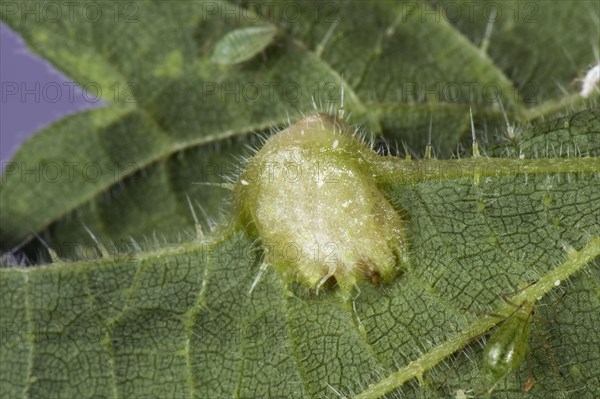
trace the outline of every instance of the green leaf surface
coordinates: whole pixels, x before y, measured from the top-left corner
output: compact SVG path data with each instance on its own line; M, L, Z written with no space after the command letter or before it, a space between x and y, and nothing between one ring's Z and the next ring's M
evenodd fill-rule
M527 300L536 305L536 314L553 323L535 322L528 344L529 362L502 381L493 393L493 398L540 397L598 397L599 363L597 317L600 302L600 163L596 157L519 159L513 158L409 161L380 156L385 191L406 220L410 250L408 270L388 285L361 283L359 295L349 298L332 289L316 293L286 280L269 268L250 294L249 290L260 268L260 250L247 235L227 228L202 240L122 257L79 263L61 263L35 268L6 268L0 270L2 324L3 328L1 397L69 397L146 398L235 397L245 398L359 397L451 397L459 390L479 390L480 337L504 319L486 315L489 311L509 317L514 307L500 299L504 293L517 303ZM585 112L540 126L538 133L548 140L559 136L551 132L568 120L588 120L574 132L576 137L593 137L600 124L597 112ZM536 381L528 395L523 390L530 369ZM535 283L519 293L519 282Z
M435 1L440 10L445 10L448 19L455 26L477 46L485 50L493 61L513 83L521 101L529 105L525 113L532 117L541 110L548 113L548 108L555 107L568 98L573 96L581 86L580 80L588 69L599 61L591 55L598 51L597 39L600 34L600 24L597 18L599 7L597 3L592 1L558 2L519 2L515 1L499 2L488 0L474 3L467 0L451 1ZM588 64L582 63L574 70L574 64L587 59ZM586 29L571 29L576 26ZM579 72L574 76L573 71Z
M52 263L43 267L0 267L0 398L344 398L454 398L479 396L483 338L515 310L502 296L517 304L526 300L536 305L526 363L499 383L491 398L596 398L600 396L600 117L597 93L587 100L579 98L577 80L594 63L600 6L593 2L505 2L488 36L489 18L477 11L470 19L450 20L434 9L449 2L196 2L89 2L109 17L91 21L79 12L57 21L21 17L24 7L43 9L53 2L31 1L0 8L2 20L25 37L29 46L83 86L96 82L109 106L64 118L27 141L5 169L0 187L1 248L13 248L38 234L51 246ZM289 281L268 267L252 291L264 254L254 238L231 226L223 175L235 176L251 146L261 145L256 135L287 124L315 108L336 110L344 87L344 112L351 120L391 141L406 142L412 155L421 155L431 125L433 149L440 159L412 159L378 156L379 185L407 225L408 269L389 284L360 283L360 293L349 298L334 287L316 292ZM230 32L266 22L278 28L277 38L262 53L237 65L217 65L210 60L217 43ZM469 110L473 109L481 156L471 156ZM540 8L536 23L510 13L527 3ZM443 96L451 84L480 87L453 100ZM481 88L498 87L511 125L507 127L501 107ZM260 87L257 101L248 101L240 87ZM26 250L35 253L41 245L34 239ZM301 95L293 98L287 90L293 83ZM196 216L206 234L194 232ZM54 181L52 165L59 165L60 178ZM524 388L531 375L534 383L528 393ZM411 85L426 86L425 95Z
M578 80L595 61L593 38L598 32L599 6L594 2L503 2L489 34L485 33L490 21L490 9L500 5L455 3L462 15L459 19L446 5L435 2L275 2L171 2L159 1L78 3L73 11L63 5L56 18L53 1L19 1L2 8L1 19L24 37L30 47L77 82L110 104L107 108L71 116L40 132L24 144L4 173L0 192L3 221L0 234L3 249L14 248L38 234L64 258L77 258L72 248L77 241L89 245L83 224L120 250L131 237L140 241L155 241L157 236L169 242L185 240L194 227L188 197L206 227L227 213L227 191L192 184L201 181L221 182L224 176L236 175L245 144L256 145L252 134L280 126L313 109L313 101L323 111L340 105L343 86L345 111L352 121L383 135L388 140L407 143L414 153L420 154L432 126L434 153L445 157L461 145L469 131L468 110L472 106L478 127L487 132L482 139L496 142L505 128L499 98L514 124L590 104L578 98ZM218 65L209 60L219 42L231 32L269 23L278 28L277 38L261 55L237 65ZM41 244L34 239L28 250L34 260Z

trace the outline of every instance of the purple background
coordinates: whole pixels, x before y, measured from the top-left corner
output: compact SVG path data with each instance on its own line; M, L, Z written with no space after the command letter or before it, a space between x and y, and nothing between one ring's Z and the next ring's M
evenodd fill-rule
M38 56L31 53L27 48L22 38L4 24L0 22L0 162L4 163L12 157L20 144L28 137L42 128L69 114L91 108L102 106L103 102L89 95L84 96L82 91L78 86L73 90L74 95L70 97L69 86L72 80L58 71L47 62ZM17 84L16 94L10 94L9 90L14 90Z

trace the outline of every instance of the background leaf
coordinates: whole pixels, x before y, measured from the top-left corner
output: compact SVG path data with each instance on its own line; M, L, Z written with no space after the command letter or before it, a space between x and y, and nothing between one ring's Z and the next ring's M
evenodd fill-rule
M533 283L575 256L564 248L587 249L600 234L600 182L598 158L600 122L596 96L579 100L575 80L597 61L593 45L581 38L598 35L599 6L594 3L539 2L537 26L511 16L509 11L525 3L502 2L504 20L495 23L487 53L479 49L489 21L479 16L467 21L437 20L422 7L442 7L444 3L362 2L278 2L274 8L259 2L147 2L124 3L116 22L109 18L90 23L89 18L33 21L2 7L2 20L23 35L31 47L80 83L97 82L110 106L66 118L30 139L17 153L0 186L2 220L0 239L5 250L38 233L64 259L82 257L90 247L83 223L107 246L116 245L113 257L36 267L0 269L0 397L117 398L263 397L268 398L336 397L358 394L483 319L469 310L490 311L502 305L501 295L514 292L522 281ZM235 175L245 144L260 145L255 135L286 124L314 108L338 108L342 83L345 91L345 109L351 120L390 140L406 141L417 156L425 145L431 120L436 155L446 157L469 141L468 107L474 108L478 138L490 155L506 157L515 165L515 173L424 177L407 183L402 175L382 187L407 222L411 268L389 285L362 284L360 296L344 302L334 289L316 295L268 270L251 295L247 293L260 267L260 251L243 232L220 229L197 241L188 198L206 228L210 219L225 220L227 189L191 184L200 181L222 182L222 174ZM531 361L501 383L492 397L599 397L598 317L600 306L600 265L597 257L535 304L537 314L555 323L535 323L529 345ZM481 344L473 337L467 346L426 373L419 385L415 379L397 388L389 397L455 398L458 390L478 390ZM263 54L241 65L219 66L209 61L215 44L228 32L257 21L275 24L282 34ZM22 179L23 164L36 167L67 162L98 166L103 173L99 180L62 174L60 181ZM441 95L455 82L498 87L511 122L517 124L515 138L508 137L500 105L478 91L451 101ZM251 82L264 90L254 103L223 95L225 87L248 87ZM525 173L519 158L552 158L556 169L547 173ZM572 159L580 159L586 171L560 172ZM411 94L416 83L431 86L426 98ZM536 380L531 392L523 393L529 367ZM42 248L35 239L25 250L34 255ZM285 19L286 6L300 10L297 17ZM292 83L301 90L297 99L285 91ZM414 165L427 173L427 161L409 161ZM557 50L549 62L540 49ZM111 3L96 3L109 16ZM257 18L234 18L243 11ZM535 96L525 90L533 85L538 89Z
M97 88L95 95L112 104L106 109L89 111L66 119L46 129L24 144L4 173L0 194L3 217L0 238L5 251L33 238L26 251L34 261L44 247L33 237L36 232L64 258L76 258L75 244L92 245L82 225L86 225L107 244L123 250L130 238L142 241L165 240L169 242L187 240L194 229L188 201L190 197L205 227L227 214L226 190L192 184L201 181L221 182L224 176L236 175L246 144L257 146L253 133L268 131L313 110L313 98L320 110L340 106L342 84L345 92L345 108L352 120L394 142L406 142L417 156L427 141L430 124L433 130L432 143L437 156L449 156L469 135L468 110L472 106L482 140L495 142L505 129L499 98L514 123L587 105L577 95L577 81L596 60L593 36L598 36L598 5L594 2L565 3L531 2L480 3L362 2L199 2L174 3L158 1L112 3L94 2L79 4L75 13L62 10L61 18L47 17L52 1L14 2L2 9L1 19L25 37L29 46L83 86ZM209 61L215 46L229 31L268 22L281 30L276 41L262 55L239 65L221 66ZM497 9L486 49L481 48L493 9ZM38 11L37 18L23 18L25 7Z

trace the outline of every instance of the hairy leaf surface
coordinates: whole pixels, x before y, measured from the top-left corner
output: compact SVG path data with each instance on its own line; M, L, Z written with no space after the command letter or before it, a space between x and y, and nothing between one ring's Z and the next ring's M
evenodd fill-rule
M20 247L34 260L53 262L44 266L0 268L0 398L19 398L363 398L458 398L480 391L482 339L515 310L502 297L534 303L536 315L528 343L529 361L498 384L492 398L596 398L600 396L600 116L597 93L584 100L578 96L578 80L594 62L600 7L595 2L480 2L472 15L454 19L438 10L453 4L468 7L471 2L330 2L292 1L190 2L142 1L136 2L93 2L107 17L93 22L80 14L54 21L24 17L9 7L0 7L2 20L22 35L31 48L82 85L96 82L109 106L67 117L30 138L6 167L0 187L1 249ZM316 292L290 282L269 267L251 291L263 260L260 245L245 233L230 227L224 175L236 177L250 146L261 146L258 134L287 125L307 113L340 109L342 86L347 119L391 141L407 142L413 160L384 155L378 158L384 178L377 182L406 224L408 269L389 284L361 283L355 297L342 296L335 287ZM216 44L230 32L268 22L277 28L277 36L262 53L236 65L218 65L210 60ZM481 156L471 158L469 108L473 111ZM492 24L482 9L487 4L501 5L501 16ZM435 159L421 159L430 126ZM15 2L17 11L56 2ZM42 174L58 164L63 174L55 181ZM449 88L466 85L468 89L449 99ZM503 105L490 96L489 87L496 88ZM205 231L203 236L195 232L194 216ZM537 8L534 24L525 3ZM47 252L36 234L53 250ZM531 376L534 386L524 392Z
M485 141L497 142L505 129L499 99L513 123L523 123L532 118L590 105L577 98L578 80L595 61L592 38L598 35L599 6L594 2L520 2L468 4L452 3L461 11L459 18L447 4L416 2L319 2L275 1L232 2L218 1L185 2L147 1L117 3L79 2L73 11L63 5L61 17L54 18L52 1L17 1L2 9L1 19L24 37L30 47L82 86L89 87L110 106L71 116L44 130L25 143L5 171L0 193L3 219L0 235L3 249L13 248L30 239L34 243L26 249L34 260L42 247L33 235L38 234L64 258L78 258L72 246L87 236L83 225L121 251L131 237L141 241L186 241L193 229L188 196L205 227L227 214L226 190L193 184L199 182L223 183L223 176L236 176L246 144L257 146L252 133L280 127L304 113L340 107L343 86L345 111L352 121L392 141L408 143L413 154L421 154L431 128L434 152L439 156L449 156L469 135L468 111L471 106ZM281 33L263 55L238 65L219 65L210 61L216 44L229 32L266 23L274 24ZM497 18L491 18L490 10L498 8Z

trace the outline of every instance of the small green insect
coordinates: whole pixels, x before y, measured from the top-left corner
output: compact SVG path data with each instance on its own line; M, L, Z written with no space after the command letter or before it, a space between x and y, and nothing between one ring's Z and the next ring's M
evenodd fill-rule
M279 29L272 25L262 25L237 29L228 33L217 42L213 52L211 60L216 63L226 65L234 65L249 60L262 51L273 42Z
M483 364L481 374L481 383L480 392L489 395L496 387L499 382L510 374L516 372L527 356L528 343L532 321L535 320L551 324L556 322L556 306L563 302L566 295L566 290L562 295L552 306L554 314L551 319L545 319L534 316L535 310L535 305L527 300L518 305L503 295L504 301L516 309L493 333L483 350ZM556 375L565 383L565 377L559 368L553 355L549 344L541 335L535 334L546 353ZM528 393L536 382L529 366L529 375L523 387L524 392ZM555 280L555 286L560 285L560 280ZM491 316L504 318L505 316L493 315Z
M516 371L525 359L529 334L534 306L525 300L514 312L511 316L498 327L489 339L483 351L483 363L481 375L481 379L482 385L488 394L492 392L498 383L508 375Z

